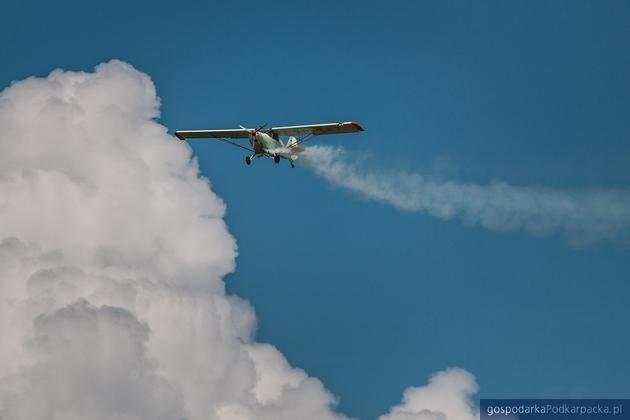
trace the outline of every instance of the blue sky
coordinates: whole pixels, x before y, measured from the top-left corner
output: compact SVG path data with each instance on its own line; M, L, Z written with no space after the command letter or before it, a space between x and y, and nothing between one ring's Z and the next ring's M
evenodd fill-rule
M512 184L571 189L598 187L625 189L630 185L630 49L630 4L624 1L346 2L164 2L51 3L8 0L3 9L0 85L32 75L44 75L54 68L89 70L100 62L118 57L152 76L162 100L162 122L169 130L356 120L368 130L360 135L321 140L367 155L376 168L436 174L464 182L486 183L499 178ZM629 397L630 247L627 240L602 242L575 249L559 237L533 238L522 233L504 234L400 211L331 187L308 171L262 161L245 168L241 151L209 142L192 145L203 172L227 204L227 221L240 246L236 272L227 278L228 290L251 301L259 317L258 339L275 344L293 364L320 378L340 399L340 411L362 418L374 418L398 402L405 387L423 384L431 373L453 365L471 370L481 386L480 397Z

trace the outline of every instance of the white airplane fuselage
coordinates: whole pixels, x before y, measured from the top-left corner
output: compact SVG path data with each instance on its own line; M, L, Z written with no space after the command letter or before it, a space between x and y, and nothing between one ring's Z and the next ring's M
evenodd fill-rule
M252 158L263 157L269 157L278 162L280 158L289 160L293 167L293 161L298 159L297 153L299 149L292 147L297 144L297 140L293 137L290 137L287 145L283 144L281 140L275 138L264 132L255 131L257 132L249 134L249 141L254 151L254 155L250 157L250 162Z
M284 146L280 141L263 132L256 132L255 135L250 135L249 138L250 143L257 155L264 155L266 150L271 150L283 148Z

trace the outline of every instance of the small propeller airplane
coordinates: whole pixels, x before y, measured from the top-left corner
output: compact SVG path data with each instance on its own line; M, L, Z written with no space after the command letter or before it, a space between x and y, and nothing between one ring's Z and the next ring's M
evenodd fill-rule
M282 158L288 160L292 168L300 153L304 152L305 148L301 144L315 136L333 134L341 134L365 131L357 122L339 122L334 123L265 128L266 124L256 129L248 129L242 126L238 129L204 130L179 130L174 133L180 140L195 139L216 139L251 152L252 154L245 157L245 163L249 166L254 158L267 157L274 159L275 163L279 163ZM251 147L248 147L233 140L248 138ZM286 144L281 139L282 137L288 137Z

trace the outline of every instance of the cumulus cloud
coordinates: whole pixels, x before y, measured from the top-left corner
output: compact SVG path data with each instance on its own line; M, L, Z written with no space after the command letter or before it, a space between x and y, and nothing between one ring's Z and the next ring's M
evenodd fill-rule
M206 419L229 420L270 419L346 419L335 410L336 398L316 379L291 366L275 347L254 341L255 315L247 301L226 294L222 277L235 269L236 244L223 219L226 205L212 191L208 180L201 177L188 145L169 136L165 127L156 122L160 103L151 79L127 64L116 60L97 66L93 72L54 71L45 78L30 78L14 83L0 93L0 307L0 418L15 420L73 420Z
M468 184L441 180L428 176L405 172L392 173L371 171L348 159L344 149L325 146L308 147L304 161L315 173L333 184L356 192L369 199L387 203L401 210L424 213L443 220L460 219L465 225L479 225L492 230L505 232L521 230L535 236L541 236L558 233L566 237L571 244L578 246L597 241L611 239L627 234L630 228L630 191L595 189L570 191L536 187L519 187L500 181L485 185Z
M412 387L405 390L402 403L392 408L388 414L380 417L380 420L474 420L479 418L479 414L470 400L471 396L478 391L478 386L473 376L465 370L460 368L450 368L434 375L430 380L428 385L421 387Z
M177 389L156 373L155 363L148 358L145 345L149 331L147 325L140 322L127 310L116 307L94 307L83 299L51 313L37 316L34 321L32 337L24 344L32 353L34 363L25 367L20 377L17 392L4 394L2 401L6 419L36 419L51 418L51 414L64 418L89 419L112 419L114 413L121 413L121 418L179 419L183 411L183 398Z
M0 418L15 420L60 419L339 419L344 417L334 412L335 399L319 381L292 367L274 347L254 342L255 316L250 306L238 297L226 295L221 277L235 269L236 245L223 220L225 205L211 190L207 179L201 178L188 146L167 134L167 129L154 120L159 114L159 101L151 78L119 60L97 66L93 73L55 70L47 77L17 81L0 94L0 239L0 315L3 338L0 348Z

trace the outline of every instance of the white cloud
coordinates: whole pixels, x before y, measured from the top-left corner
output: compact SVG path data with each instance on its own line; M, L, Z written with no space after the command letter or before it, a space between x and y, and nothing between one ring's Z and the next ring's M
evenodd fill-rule
M14 83L0 94L0 234L0 248L0 325L4 336L0 348L0 417L8 419L179 419L274 418L335 419L343 417L332 410L335 400L318 381L291 367L273 346L254 343L255 316L249 305L237 297L225 295L222 277L233 270L237 247L223 220L225 204L210 190L208 180L201 178L188 146L172 137L153 119L159 115L159 100L149 77L120 61L99 65L93 73L55 71L45 78L32 78Z
M400 405L393 407L387 415L381 416L379 420L474 420L479 418L479 414L470 401L471 396L477 392L478 387L474 378L469 372L460 368L450 368L434 375L426 386L409 388L404 392L403 401Z
M15 83L0 93L0 317L0 418L13 420L200 419L236 420L241 419L345 419L334 409L336 400L319 381L292 367L275 347L254 341L255 315L248 302L225 294L222 277L235 269L236 244L223 219L225 206L199 172L188 146L167 134L167 129L153 119L159 115L159 100L150 78L119 60L99 65L92 73L55 71L45 78L31 78Z
M33 353L34 363L23 368L15 393L4 392L1 401L6 419L38 419L51 418L51 414L66 419L138 419L145 418L170 420L175 419L183 412L183 399L178 390L157 374L155 363L147 357L145 343L149 334L148 326L138 321L128 310L114 307L93 307L84 299L47 314L35 317L33 335L25 344L26 349Z
M573 245L581 245L600 240L612 239L626 234L630 229L630 191L593 189L569 191L535 187L518 187L499 181L486 185L467 184L450 181L443 181L427 176L405 172L393 173L375 172L349 160L343 149L324 146L308 147L305 162L314 172L333 184L356 192L368 199L384 202L402 210L425 213L442 220L460 219L466 225L480 225L489 229L506 232L520 230L536 236L560 233Z

